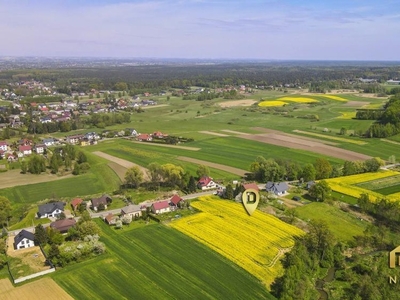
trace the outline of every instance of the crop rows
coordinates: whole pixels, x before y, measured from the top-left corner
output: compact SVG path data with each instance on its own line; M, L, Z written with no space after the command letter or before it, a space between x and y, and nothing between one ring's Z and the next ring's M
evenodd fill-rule
M201 213L182 219L172 223L171 226L177 229L208 246L237 264L261 280L269 287L274 278L280 274L282 270L280 263L273 265L274 259L278 254L280 249L293 247L294 242L293 237L303 233L300 229L285 223L274 217L257 211L252 216L248 216L242 205L233 202L213 199L210 197L201 197L199 201L193 202L192 206L202 211Z

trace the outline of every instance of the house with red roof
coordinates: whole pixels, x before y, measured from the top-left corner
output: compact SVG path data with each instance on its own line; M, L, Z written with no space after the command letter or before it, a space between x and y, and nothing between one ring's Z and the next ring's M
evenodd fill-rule
M138 141L152 141L152 136L149 134L140 134L136 137Z
M32 154L32 147L29 145L20 145L18 148L19 152L23 154L23 156L30 155Z
M72 200L70 204L73 210L76 211L79 206L83 201L81 198L76 198Z
M119 219L119 217L115 215L114 215L111 213L109 213L104 219L105 222L109 225L116 225L116 223Z
M179 203L184 201L183 197L182 199L178 194L175 194L170 200L170 204L175 207L179 207L178 206Z
M218 186L213 180L211 177L207 176L202 176L197 183L197 187L200 189L204 190L211 189L219 187Z
M171 211L171 207L168 200L166 200L162 201L155 202L151 205L151 209L153 213L158 214L162 213L169 212Z
M257 191L259 191L260 190L257 184L255 183L243 183L242 185L245 190L252 189L253 189Z

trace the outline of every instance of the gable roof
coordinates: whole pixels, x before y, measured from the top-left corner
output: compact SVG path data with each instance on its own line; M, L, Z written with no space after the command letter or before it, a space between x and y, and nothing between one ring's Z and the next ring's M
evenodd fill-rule
M55 221L50 224L50 227L62 232L63 231L67 231L68 229L76 224L76 220L74 219L62 219L64 220L59 220Z
M249 189L256 189L254 190L259 191L259 188L257 184L255 183L245 183L247 184L242 184L242 185L246 190Z
M19 147L19 151L23 152L21 151L27 151L32 150L32 149L30 145L20 145Z
M198 185L205 186L207 186L213 179L210 177L208 176L204 176L200 178L198 182Z
M156 211L157 210L164 209L169 207L169 205L168 200L163 200L165 201L161 201L153 203L152 205Z
M127 214L135 212L141 211L141 206L139 205L135 205L131 204L131 205L126 206L121 209L121 213L123 214Z
M111 197L109 195L105 194L98 198L94 198L91 200L93 207L97 207L101 204L107 205L109 203L107 202L111 200Z
M111 213L109 213L105 218L105 219L107 222L108 223L112 222L113 220L117 218L117 216L115 216Z
M278 183L272 182L267 182L266 187L266 191L277 193L282 193L287 191L288 190L288 186L286 182L276 182Z
M71 201L71 206L75 208L83 202L84 201L80 198L76 198Z
M34 241L34 234L30 232L23 229L14 237L14 244L17 245L25 238L30 240L33 241Z
M183 200L178 194L175 194L170 200L170 202L174 204L176 206L179 202Z
M51 203L47 203L39 206L39 214L41 215L50 214L56 210L57 209L64 210L65 203L63 202L53 202Z

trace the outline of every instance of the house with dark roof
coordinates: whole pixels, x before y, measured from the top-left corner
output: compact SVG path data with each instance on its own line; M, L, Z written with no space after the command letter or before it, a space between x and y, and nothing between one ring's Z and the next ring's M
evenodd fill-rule
M134 205L132 204L127 206L126 206L121 209L121 216L127 216L133 218L138 218L142 216L142 206L138 205Z
M21 230L14 238L14 249L18 250L21 249L32 247L34 247L34 234L30 232L25 230Z
M170 200L170 205L174 207L178 207L179 203L181 203L185 200L182 198L177 194L175 194Z
M306 184L306 189L308 190L317 182L313 181L308 181Z
M171 210L171 206L170 208L169 201L167 200L163 200L165 201L160 201L152 203L151 208L152 212L156 214L164 213L166 212L170 212Z
M107 204L108 206L111 202L112 204L112 199L109 195L105 194L98 198L93 198L91 201L91 205L93 210L98 211L98 209L101 204L104 205L104 209L107 209Z
M64 208L65 204L64 202L52 202L50 203L44 204L39 206L39 209L37 214L38 216L38 218L57 217L63 212L64 212Z
M216 188L218 187L216 183L215 183L211 177L207 176L202 176L197 183L197 187L200 189L204 190Z
M269 192L273 193L277 195L282 195L286 193L289 188L287 183L285 182L267 182L266 187L266 191Z
M76 225L76 220L74 219L64 219L62 220L58 220L50 224L50 227L60 232L61 233L67 233L70 228Z

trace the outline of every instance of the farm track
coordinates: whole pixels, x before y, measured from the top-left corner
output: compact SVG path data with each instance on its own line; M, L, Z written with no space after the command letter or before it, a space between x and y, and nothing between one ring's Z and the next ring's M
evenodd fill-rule
M92 153L107 160L108 160L120 166L116 166L113 164L108 165L114 170L116 174L120 177L121 171L122 170L118 167L121 166L127 169L131 168L135 166L138 166L143 173L144 180L148 180L147 169L139 165L129 161L110 155L100 151L96 151Z
M207 134L212 135L223 137L229 137L230 135L220 133L209 131L199 131L199 133Z
M232 167L220 164L210 162L182 156L178 156L177 159L188 162L195 163L201 165L203 165L217 169L218 169L237 175L244 177L247 172L248 174L248 171Z

